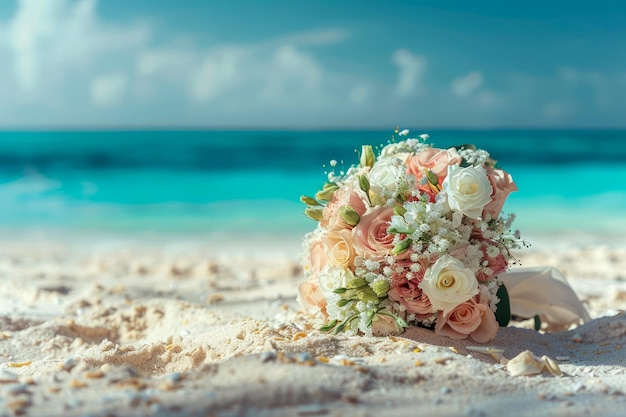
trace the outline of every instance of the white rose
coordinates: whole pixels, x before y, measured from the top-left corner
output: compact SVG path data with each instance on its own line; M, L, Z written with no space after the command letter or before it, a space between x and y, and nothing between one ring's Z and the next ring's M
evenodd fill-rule
M368 177L370 184L370 188L374 193L379 194L384 190L387 191L394 191L396 188L396 182L400 172L398 166L392 161L387 161L383 160L376 163L371 170Z
M331 267L324 271L320 272L318 279L320 287L325 295L332 294L335 289L342 288L346 288L347 282L351 279L355 277L350 270L340 267Z
M443 310L444 316L460 304L468 300L479 292L478 282L472 270L468 268L459 260L449 255L444 255L426 270L423 280L419 286L429 299L434 310Z
M481 216L484 206L491 202L492 187L484 168L471 166L463 168L451 166L447 176L443 182L442 187L447 195L449 205L452 210L460 212L474 220Z

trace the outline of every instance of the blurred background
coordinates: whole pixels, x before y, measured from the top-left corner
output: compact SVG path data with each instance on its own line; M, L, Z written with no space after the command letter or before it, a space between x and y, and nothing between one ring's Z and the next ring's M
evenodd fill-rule
M324 180L325 165L333 158L347 167L356 161L361 144L386 144L396 126L410 129L412 134L428 133L437 148L472 142L487 149L517 181L520 191L511 196L504 211L517 213L517 226L532 233L585 232L623 237L626 230L626 5L526 2L522 6L489 2L463 2L345 1L341 2L245 1L3 0L0 4L0 229L6 231L55 231L145 233L300 235L315 226L303 216L299 196L314 193Z

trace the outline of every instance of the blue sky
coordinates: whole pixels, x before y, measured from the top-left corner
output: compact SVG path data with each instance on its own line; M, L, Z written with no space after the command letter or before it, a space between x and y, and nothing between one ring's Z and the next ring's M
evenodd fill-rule
M107 127L124 126L257 127L315 128L324 127L505 127L626 127L626 6L618 2L593 2L339 1L182 0L178 1L138 0L2 0L0 10L0 127Z

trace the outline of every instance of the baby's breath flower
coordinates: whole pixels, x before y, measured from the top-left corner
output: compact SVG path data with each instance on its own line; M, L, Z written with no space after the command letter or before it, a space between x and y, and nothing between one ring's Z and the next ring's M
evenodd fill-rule
M379 262L371 260L365 260L364 263L365 267L369 270L372 271L376 271L381 268Z
M490 258L494 258L500 254L500 250L497 246L489 245L487 249L487 254Z

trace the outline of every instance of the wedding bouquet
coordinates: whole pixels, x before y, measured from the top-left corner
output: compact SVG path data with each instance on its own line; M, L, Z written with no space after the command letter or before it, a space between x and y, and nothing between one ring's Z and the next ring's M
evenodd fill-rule
M498 167L488 152L469 145L439 149L428 143L428 134L408 139L409 130L396 131L389 144L375 149L368 145L362 146L359 163L336 173L336 162L332 161L327 183L314 195L300 198L307 206L304 214L318 222L316 229L305 236L303 266L306 279L299 287L298 300L304 311L324 317L322 330L373 335L398 335L411 325L432 328L438 334L454 338L470 338L482 344L495 337L499 324L505 325L511 316L507 293L499 278L514 260L510 251L521 244L518 233L510 232L514 216L500 213L509 194L517 189L511 175Z

